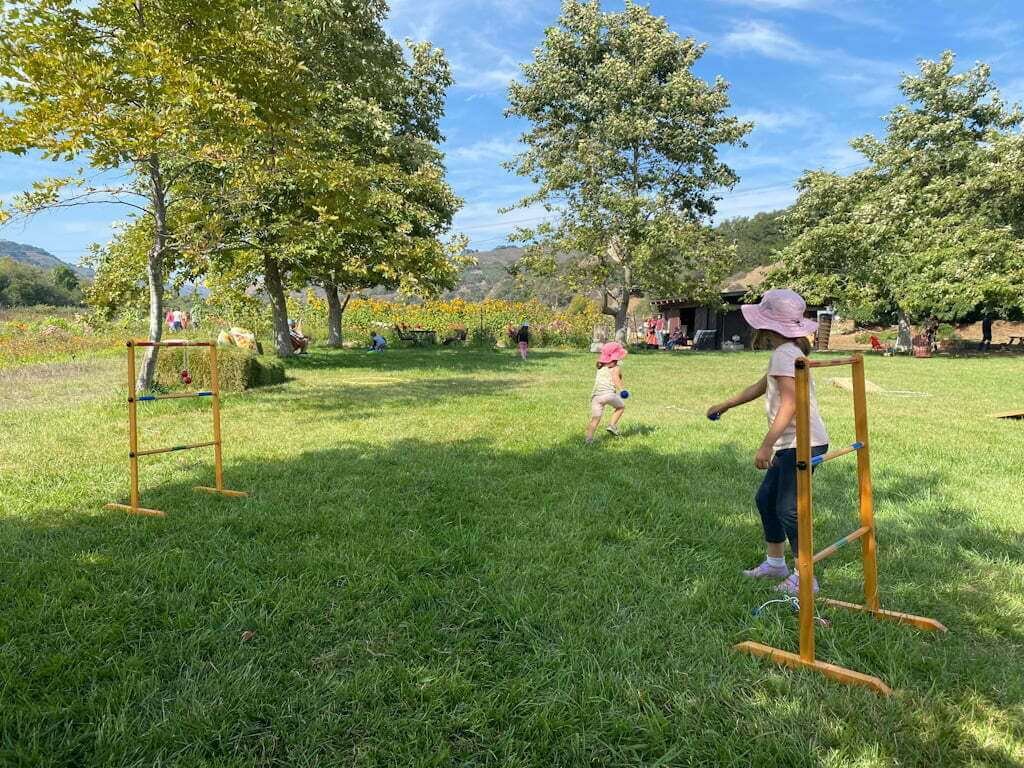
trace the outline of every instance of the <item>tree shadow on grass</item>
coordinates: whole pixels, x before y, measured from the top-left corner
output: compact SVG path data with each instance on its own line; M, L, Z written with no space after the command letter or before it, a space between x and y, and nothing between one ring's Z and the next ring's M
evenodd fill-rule
M558 359L580 354L570 351L544 349L530 352L530 360L522 361L514 350L483 350L438 347L431 348L391 349L381 353L369 353L364 350L338 350L314 349L309 355L297 356L288 359L288 366L297 370L347 369L356 370L393 371L434 369L439 368L468 373L483 371L522 371L539 362Z
M884 678L902 692L891 700L736 655L729 646L745 638L795 648L795 621L784 613L753 620L749 608L771 596L770 585L746 583L737 571L760 556L759 527L750 500L758 478L746 451L729 444L662 454L643 442L617 441L592 451L574 440L526 453L480 439L441 443L412 439L381 446L352 442L276 462L234 461L226 468L229 485L253 492L247 500L227 500L195 494L190 487L209 482L205 468L145 492L144 502L169 512L165 520L138 519L111 512L89 517L55 509L55 525L4 519L1 542L19 564L0 589L7 605L0 671L10 694L0 718L5 741L64 764L232 760L258 764L402 763L632 764L803 765L875 755L905 764L1017 764L985 736L991 721L1012 738L1024 729L1013 699L1024 687L1014 650L1021 634L992 624L1012 598L1005 581L974 593L971 604L945 605L942 594L959 594L966 550L997 552L1002 576L1024 561L1020 548L984 529L967 514L949 518L945 536L936 536L930 520L883 522L887 536L914 543L884 551L881 572L907 578L905 599L923 587L927 598L889 607L923 614L931 609L954 630L944 639L852 615L819 634L819 656ZM937 477L899 479L923 487ZM815 482L827 500L831 478Z
M391 380L381 377L368 381L337 382L331 386L320 385L302 388L300 396L286 388L266 392L258 402L250 404L253 408L286 406L300 418L303 413L318 419L326 417L349 421L392 413L396 408L421 409L443 402L469 398L507 395L528 385L520 378L502 378L482 379L465 377L447 376L437 378L403 379Z

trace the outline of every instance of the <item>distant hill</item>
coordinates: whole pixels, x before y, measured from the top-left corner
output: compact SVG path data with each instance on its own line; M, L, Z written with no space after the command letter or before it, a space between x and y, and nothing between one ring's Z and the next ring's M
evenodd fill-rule
M68 264L43 249L33 246L0 239L0 258L9 257L18 262L48 271L62 265L70 267L79 277L92 278L94 275L93 271L74 264Z
M524 255L524 249L510 246L503 246L492 250L471 253L478 263L464 269L458 286L447 297L477 301L490 298L520 301L536 299L547 305L565 305L571 300L572 294L556 281L527 274L511 275L508 269Z

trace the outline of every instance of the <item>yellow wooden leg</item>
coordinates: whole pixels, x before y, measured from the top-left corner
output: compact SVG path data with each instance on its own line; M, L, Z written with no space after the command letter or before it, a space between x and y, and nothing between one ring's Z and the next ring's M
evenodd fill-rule
M857 685L868 688L881 695L888 696L893 692L881 679L839 666L816 660L807 662L800 655L755 642L747 641L734 646L735 650L763 658L780 665L795 669L808 669L816 671L830 678L849 685Z
M942 632L948 632L947 628L940 622L930 618L899 612L882 609L872 609L865 606L833 599L826 599L822 601L830 606L855 611L868 613L877 618L889 620L914 626L924 630Z

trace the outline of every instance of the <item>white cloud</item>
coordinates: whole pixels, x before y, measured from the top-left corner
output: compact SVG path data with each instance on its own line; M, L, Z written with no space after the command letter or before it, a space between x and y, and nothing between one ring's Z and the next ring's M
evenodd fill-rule
M748 7L763 12L808 12L831 16L843 22L868 26L891 31L895 28L892 24L869 12L865 1L851 2L842 0L720 0L726 3Z
M1004 101L1008 103L1024 103L1024 77L1012 79L999 87L1000 93Z
M517 141L502 139L485 139L465 146L461 146L447 151L447 157L451 160L477 163L486 160L507 160L523 149L523 145Z
M739 118L744 121L751 121L755 124L754 131L772 133L810 127L813 122L821 118L818 114L810 110L802 108L797 108L790 110L749 110L740 114Z
M519 62L531 54L525 43L521 52L508 49L508 40L520 39L525 24L530 26L532 39L532 27L542 23L535 16L545 10L544 22L553 20L553 10L548 0L393 0L391 14L385 26L390 34L398 39L408 37L419 40L428 39L444 48L452 67L456 89L479 95L487 95L504 91L520 74Z
M728 50L739 52L753 52L769 58L790 61L809 62L815 59L813 50L787 34L776 25L761 21L743 21L723 38L723 46Z
M980 19L976 17L965 26L961 26L958 34L961 38L993 42L1001 44L1015 44L1024 32L1024 25L1016 21L989 19Z
M774 25L764 22L740 22L738 26L723 38L722 43L726 50L741 52L750 51L769 58L775 58L785 61L810 61L814 59L814 51L796 39L787 35Z

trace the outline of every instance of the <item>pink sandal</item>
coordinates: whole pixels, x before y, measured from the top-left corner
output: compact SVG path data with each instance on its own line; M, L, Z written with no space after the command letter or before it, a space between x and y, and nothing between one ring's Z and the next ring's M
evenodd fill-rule
M761 579L784 579L790 576L790 572L788 566L776 566L771 564L766 561L764 561L754 568L743 571L743 575L750 578Z
M799 595L799 573L795 571L776 587L778 591L795 596ZM819 585L816 578L813 578L812 585L812 593L816 595L819 591Z

